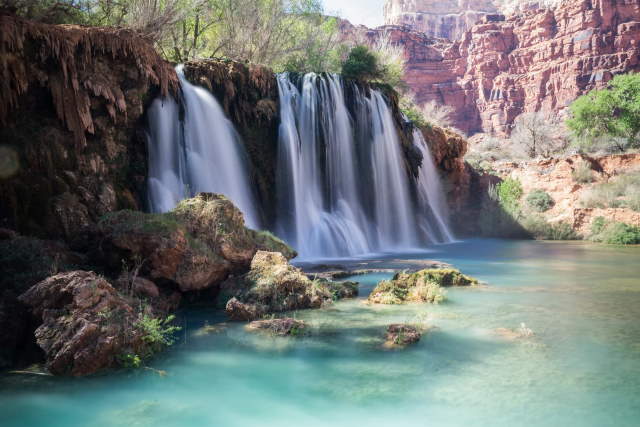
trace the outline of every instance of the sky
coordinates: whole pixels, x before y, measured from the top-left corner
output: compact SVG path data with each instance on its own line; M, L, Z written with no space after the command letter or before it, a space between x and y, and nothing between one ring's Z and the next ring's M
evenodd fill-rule
M353 24L361 24L372 28L383 25L383 7L385 0L323 0L325 12L330 15L337 15L348 20Z

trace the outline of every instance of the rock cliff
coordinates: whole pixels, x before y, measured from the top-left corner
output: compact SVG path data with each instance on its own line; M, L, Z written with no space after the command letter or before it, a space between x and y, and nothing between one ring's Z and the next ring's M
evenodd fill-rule
M549 159L520 163L504 163L495 165L496 174L503 178L509 177L518 180L522 185L524 195L523 202L532 191L540 190L548 193L553 201L553 205L541 215L550 223L568 223L578 236L586 237L590 235L594 219L602 217L609 221L621 222L635 226L640 226L640 212L626 207L599 207L593 208L585 207L583 202L588 194L596 188L604 183L610 182L627 173L640 171L640 154L626 154L597 157L590 157L577 155L563 159ZM583 162L592 168L592 182L579 182L574 177L574 172Z
M59 238L70 238L105 213L124 208L137 209L144 207L146 167L146 143L139 125L144 112L146 101L156 94L177 93L177 77L171 65L162 60L151 45L131 31L110 28L93 28L39 24L0 14L0 136L3 158L9 159L0 173L0 224L24 233Z
M603 87L615 74L640 70L640 4L634 0L577 0L563 2L554 8L527 10L509 17L490 15L464 33L460 40L454 42L429 37L408 27L382 27L367 34L372 39L384 32L390 33L393 41L405 47L408 64L406 79L420 104L432 100L455 108L455 126L470 134L481 132L507 135L516 117L524 112L545 110L562 113L575 98L595 88Z
M466 30L486 15L498 13L499 9L496 1L490 0L387 0L384 7L384 19L386 25L408 26L417 31L421 32L430 37L458 40L462 37Z

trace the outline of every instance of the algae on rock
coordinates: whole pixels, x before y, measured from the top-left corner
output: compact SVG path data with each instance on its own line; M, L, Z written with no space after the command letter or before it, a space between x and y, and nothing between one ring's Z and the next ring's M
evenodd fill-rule
M107 256L129 259L138 258L144 260L143 271L153 279L163 279L177 283L183 292L207 289L223 281L231 274L247 270L255 253L263 249L280 251L285 257L292 258L297 254L283 242L264 233L246 228L242 214L225 196L207 193L202 193L193 198L182 201L173 211L163 214L150 214L133 211L122 211L105 215L98 228Z
M323 304L330 303L339 298L354 297L357 293L357 287L352 283L331 282L324 280L311 280L299 269L290 265L282 254L272 252L258 251L251 262L251 270L246 274L239 277L231 278L222 284L218 300L225 308L227 313L232 320L246 321L258 319L269 313L281 312L309 308L320 308Z
M473 286L478 284L477 280L462 274L457 269L427 269L412 273L405 272L396 274L392 280L380 282L369 296L368 301L377 304L401 304L409 302L422 303L438 303L445 300L445 292L443 287L462 286Z

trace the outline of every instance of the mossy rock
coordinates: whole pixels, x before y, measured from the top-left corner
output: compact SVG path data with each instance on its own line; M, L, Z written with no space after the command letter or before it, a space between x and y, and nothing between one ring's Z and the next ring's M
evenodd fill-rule
M278 252L286 259L294 257L296 253L289 246L269 233L252 230L246 227L242 212L226 197L210 193L202 193L193 198L182 201L172 212L155 214L132 211L121 211L108 214L100 221L98 228L104 255L112 269L117 269L123 259L128 265L142 261L142 273L151 278L168 280L178 284L183 292L204 290L221 283L231 274L243 273L247 271L256 252L263 250Z
M227 313L232 320L254 320L268 314L311 308L319 308L336 300L357 295L357 284L350 282L333 282L323 279L311 280L299 269L290 265L285 257L280 253L258 251L251 262L251 269L247 274L229 279L222 284L218 298L218 303L220 307L224 306Z
M454 269L427 269L412 273L397 273L392 280L385 281L381 281L372 292L369 297L368 301L375 304L400 304L412 302L415 303L440 303L446 299L444 287L461 286L473 286L478 284L477 280L467 276Z
M402 273L397 274L393 279L407 281L409 286L412 286L421 279L425 281L431 281L442 287L474 286L479 284L478 280L463 274L458 269L448 268L443 269L425 269L412 274Z

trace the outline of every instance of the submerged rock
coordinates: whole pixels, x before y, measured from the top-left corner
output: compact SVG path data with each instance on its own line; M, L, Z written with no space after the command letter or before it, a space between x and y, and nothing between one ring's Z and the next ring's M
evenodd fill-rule
M477 280L462 274L456 269L446 268L448 269L427 269L412 273L397 273L392 280L380 282L369 296L368 301L377 304L400 304L408 302L429 303L438 303L444 301L445 297L445 291L441 288L455 286L473 286L478 284Z
M252 331L265 331L280 336L298 336L304 333L307 326L305 322L296 320L292 318L285 318L281 319L274 319L254 321L248 324L246 328Z
M418 327L404 324L393 324L388 327L386 333L384 347L387 348L403 348L409 345L417 343L422 338L422 332Z
M119 358L127 354L145 354L151 344L146 340L142 330L134 326L138 320L138 314L127 300L106 280L92 272L74 271L50 277L34 286L18 298L43 322L35 331L36 341L45 353L47 370L56 375L83 376L119 366Z
M251 262L251 269L247 274L227 280L221 286L221 291L218 299L220 303L224 304L226 312L232 320L245 321L258 319L266 314L271 313L311 308L318 308L325 304L341 298L347 298L357 295L357 285L351 282L343 283L309 279L301 270L290 265L285 257L279 253L258 251Z
M227 198L216 194L202 193L193 198L182 201L173 211L163 214L150 214L134 211L121 211L106 215L98 226L105 258L110 258L110 264L116 269L121 259L142 263L141 270L152 279L163 279L177 283L182 292L203 290L220 283L232 273L246 271L253 257L258 250L278 251L288 258L296 256L295 251L269 233L256 231L246 228L242 214Z

